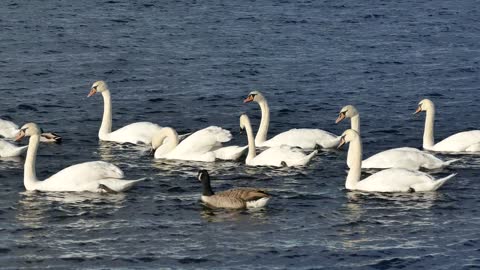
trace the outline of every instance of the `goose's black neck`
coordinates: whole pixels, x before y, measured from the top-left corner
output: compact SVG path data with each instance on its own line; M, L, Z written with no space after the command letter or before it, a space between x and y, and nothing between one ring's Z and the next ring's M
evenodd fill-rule
M211 187L210 182L210 178L208 174L207 173L203 173L201 176L202 188L203 189L202 194L204 196L210 196L214 195L214 193Z

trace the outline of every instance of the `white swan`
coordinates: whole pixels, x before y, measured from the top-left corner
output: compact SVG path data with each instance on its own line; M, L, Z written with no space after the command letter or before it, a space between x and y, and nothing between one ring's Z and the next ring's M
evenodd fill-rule
M246 165L255 166L274 166L278 167L285 166L303 166L307 164L313 157L318 151L316 150L308 155L304 154L302 150L285 145L271 147L262 152L258 155L256 155L255 144L253 133L249 118L246 114L242 114L240 118L240 127L242 130L246 130L248 142L248 154L246 158Z
M264 96L258 91L252 91L244 101L246 103L254 101L258 103L261 109L262 116L259 128L255 140L255 144L259 147L270 147L283 145L287 145L293 147L299 147L303 149L314 149L318 147L323 148L335 148L339 141L339 137L329 132L319 129L309 129L305 128L301 129L292 129L281 133L268 140L267 137L270 119L270 113L268 104Z
M93 84L88 97L92 96L98 92L102 94L104 101L104 110L102 122L98 135L100 140L105 141L111 141L121 143L144 144L151 144L153 134L160 131L161 127L159 125L149 122L141 122L133 123L112 132L112 113L111 96L107 84L103 81L98 81Z
M5 157L14 157L19 156L24 153L25 153L28 147L29 146L17 146L6 141L2 140L0 140L0 157L4 158Z
M362 145L360 135L352 129L347 129L342 135L339 147L348 142L350 143L348 151L348 155L352 163L348 173L345 185L346 189L373 192L415 192L432 191L436 190L445 183L448 179L452 178L455 174L436 180L428 174L419 171L397 168L386 169L372 175L360 181L362 157Z
M372 156L362 161L362 168L367 169L406 168L404 169L418 170L422 168L431 170L443 168L456 161L459 159L450 160L445 162L431 154L427 153L415 148L407 147L403 147L401 148L395 148L383 151ZM351 128L360 134L360 116L358 110L352 105L347 105L341 109L338 117L335 122L338 123L347 118L351 118ZM347 159L347 164L350 168L351 161Z
M215 150L219 148L223 142L228 142L231 138L231 133L228 131L219 127L211 126L195 132L179 143L178 133L174 129L167 127L163 128L153 136L152 146L155 151L155 158L197 161L214 162L217 157L216 156Z
M0 136L1 136L8 139L14 139L15 137L18 133L20 131L18 125L10 121L6 120L0 119ZM62 139L58 134L51 132L42 132L40 139L41 142L48 142L59 143L63 140Z
M26 136L30 136L28 149L24 167L24 185L27 191L72 191L111 192L120 192L126 190L131 187L137 182L142 180L122 180L124 174L119 168L112 164L101 161L87 162L74 165L66 168L62 170L45 180L41 181L37 179L35 168L36 157L40 139L40 130L36 124L32 123L28 123L21 128L16 140L18 141Z
M434 142L434 130L435 112L435 108L434 103L428 99L424 99L418 103L418 107L415 113L416 114L422 111L426 111L426 116L424 132L423 137L423 148L430 151L447 152L480 152L480 130L465 131L452 135L441 141L436 144Z
M210 184L210 176L206 170L199 170L198 177L202 184L202 193L201 200L208 206L219 208L237 209L252 208L258 208L266 206L271 197L268 193L261 189L249 188L236 188L214 193Z

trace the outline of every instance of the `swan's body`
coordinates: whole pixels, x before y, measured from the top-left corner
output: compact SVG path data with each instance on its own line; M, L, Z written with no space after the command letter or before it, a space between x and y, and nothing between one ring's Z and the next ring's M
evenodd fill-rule
M224 146L226 147L221 147L215 150L214 149L215 156L217 159L224 160L233 160L233 161L237 160L245 153L248 148L248 146Z
M326 148L335 148L339 141L339 137L329 132L319 129L305 129L307 128L289 130L279 134L268 140L267 137L270 119L270 113L268 104L264 96L258 91L252 91L244 101L245 103L253 101L257 102L261 108L262 116L258 132L255 138L255 144L259 147L272 147L286 145L293 147L299 147L303 149L313 149L317 147Z
M273 147L269 148L257 155L255 148L255 141L254 141L252 128L248 116L244 113L240 118L240 127L246 130L248 141L248 154L246 158L246 164L252 166L274 166L278 167L285 166L291 167L292 166L303 166L307 164L313 157L318 151L316 150L308 155L304 154L301 149L292 148L286 145L278 146Z
M6 120L0 119L0 136L9 139L14 139L19 132L20 130L18 126L14 123L10 121ZM62 139L58 134L51 132L45 132L47 133L42 133L40 139L41 142L50 142L59 143L63 140Z
M198 179L202 182L202 193L201 200L208 206L216 208L245 209L243 208L257 208L266 206L271 197L271 196L264 191L260 189L250 188L237 188L231 189L216 193L214 193L211 187L210 182L210 178L206 170L201 170L198 175Z
M98 135L99 139L103 141L111 141L121 143L144 144L151 144L153 135L161 130L160 126L156 124L148 122L139 122L130 124L124 127L112 132L112 114L111 95L106 83L103 81L97 81L92 86L92 88L88 96L91 96L98 92L101 93L104 100L104 110L101 127L100 127Z
M435 144L434 141L434 131L435 111L435 107L433 102L429 99L425 99L419 102L418 108L415 113L418 113L422 111L426 111L426 116L424 132L423 139L423 148L430 151L443 152L449 152L453 153L458 152L480 152L480 130L476 130L460 132L450 136L443 140Z
M352 163L346 179L345 187L350 190L356 190L372 192L415 192L432 191L436 190L445 183L448 179L452 178L455 174L450 175L442 179L436 180L428 174L422 172L398 168L387 169L374 174L360 181L362 157L362 147L360 135L356 131L349 129L342 134L342 138L340 146L347 142L350 143L348 155Z
M12 157L19 156L27 151L28 146L20 146L20 147L3 140L0 140L0 157L4 158L5 157Z
M30 123L23 126L18 136L18 140L26 136L30 136L28 149L24 169L24 185L27 191L75 191L79 192L83 191L100 192L119 192L127 190L140 180L123 180L124 174L119 168L112 164L106 162L100 161L87 162L74 165L66 168L53 175L47 179L39 181L36 176L35 166L36 156L40 139L40 131L36 124Z
M402 147L400 148L395 148L383 151L363 160L361 165L363 169L376 169L399 168L418 170L422 168L430 170L442 168L458 160L453 160L445 162L431 154L411 147ZM358 110L352 105L348 105L342 108L336 121L338 123L346 118L350 118L351 122L351 128L359 133L360 133L360 118ZM347 159L347 165L351 167L351 161Z
M155 150L155 158L198 161L211 162L215 161L216 157L216 153L214 151L220 147L222 142L223 143L231 140L231 135L229 131L215 126L211 126L195 132L179 143L178 135L174 129L170 128L164 128L154 135L152 146Z

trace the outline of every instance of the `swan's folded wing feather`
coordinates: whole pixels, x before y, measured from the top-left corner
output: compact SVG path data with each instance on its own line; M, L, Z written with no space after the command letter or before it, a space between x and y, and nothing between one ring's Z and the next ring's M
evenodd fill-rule
M420 183L430 183L434 181L433 177L425 173L418 171L409 170L405 169L394 168L392 169L387 169L376 173L362 180L357 184L356 189L361 190L367 191L382 192L406 192L413 186Z
M219 127L211 126L195 132L191 135L184 139L175 149L175 154L184 154L199 153L197 154L205 153L211 151L215 148L218 147L219 143L226 142L230 140L232 136L229 131Z
M467 151L468 148L475 144L480 143L480 130L471 130L473 131L468 131L457 133L448 137L434 145L434 151L456 152L460 152Z
M304 129L292 129L281 133L268 140L259 146L266 146L270 147L283 145L294 146L300 147L304 149L312 149L319 145L326 148L332 147L336 144L339 139L339 137L327 131L319 129Z
M431 169L435 168L439 168L443 166L443 161L437 158L431 154L419 150L415 148L405 147L400 148L396 148L383 151L372 156L362 161L362 168L375 168L379 169L388 168L401 168L417 170L421 167Z
M21 146L19 147L13 144L3 140L0 140L0 157L7 157L18 156L22 154L22 153L26 151L28 146Z
M0 120L0 136L7 138L11 138L15 137L19 130L19 126L14 123L13 122L1 119Z
M75 183L82 184L86 182L91 182L109 178L120 179L124 177L124 174L121 169L114 165L103 161L93 161L91 162L86 162L70 166L58 172L47 179L43 182L56 182L73 184Z
M125 126L114 131L107 135L110 140L122 143L127 143L137 144L141 143L146 144L151 144L152 138L155 133L160 131L162 127L156 124L149 122L137 122Z

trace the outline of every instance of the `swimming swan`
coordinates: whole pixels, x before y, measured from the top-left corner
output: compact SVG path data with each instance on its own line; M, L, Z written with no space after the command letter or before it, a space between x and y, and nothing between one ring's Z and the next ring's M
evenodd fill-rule
M211 126L195 132L180 142L177 133L174 129L167 127L163 128L153 136L152 146L155 151L154 158L185 160L211 162L215 161L217 157L215 151L221 147L221 143L227 142L231 140L231 133L228 131L219 127Z
M249 118L246 114L242 114L240 118L240 126L241 130L246 130L248 142L248 154L246 158L246 165L255 166L274 166L278 167L285 166L291 167L292 166L303 166L307 164L313 157L318 151L316 150L308 155L304 154L301 149L292 148L286 145L278 146L271 147L262 152L258 155L256 155L255 143L252 129Z
M123 180L124 174L117 166L106 162L100 161L87 162L74 165L66 168L46 179L40 182L37 178L35 168L36 157L40 139L40 130L36 124L32 123L28 123L21 128L16 138L17 142L26 136L30 136L28 149L24 167L24 185L27 191L72 191L111 192L121 192L127 190L140 180Z
M329 132L319 129L309 129L305 128L299 129L292 129L281 133L268 140L267 137L270 119L270 113L268 104L265 97L258 91L252 91L244 101L244 103L248 103L254 101L258 103L261 109L262 116L259 128L255 140L256 147L269 147L285 145L293 147L299 147L303 149L314 149L318 147L323 148L333 148L337 146L339 141L339 137Z
M432 191L436 190L444 184L449 179L456 175L455 174L436 180L430 175L419 171L397 168L386 169L372 175L360 181L362 157L362 145L360 136L354 129L347 129L342 135L339 147L346 143L350 143L348 151L348 156L352 163L346 179L345 187L349 190L356 190L372 192L415 192Z
M428 99L424 99L419 102L415 115L425 110L426 116L423 138L423 148L430 151L447 152L480 152L480 130L464 131L450 136L436 144L434 142L434 132L435 110L434 103Z
M443 168L456 161L459 159L450 160L445 162L431 154L412 147L403 147L399 148L395 148L383 151L374 155L362 161L362 169L375 169L398 168L402 168L414 170L418 170L422 168L431 170ZM347 118L351 118L351 128L360 134L360 116L358 110L352 105L347 105L341 109L338 117L336 120L336 124ZM348 159L347 164L350 168L350 162Z
M103 81L98 81L93 84L88 97L92 96L98 92L102 94L104 101L104 110L102 122L98 134L99 139L103 141L111 141L121 143L144 144L151 144L153 134L160 131L161 127L159 125L149 122L138 122L130 124L112 132L112 113L111 96L107 84Z

